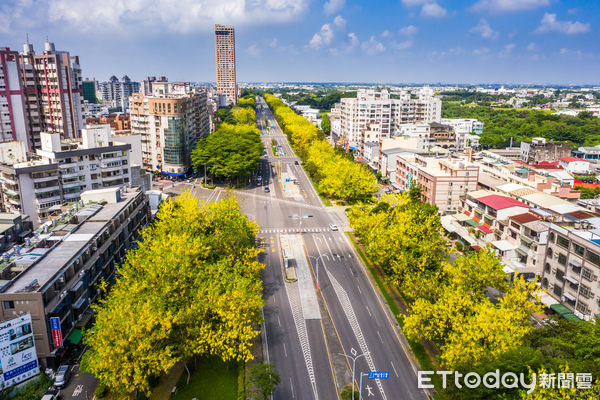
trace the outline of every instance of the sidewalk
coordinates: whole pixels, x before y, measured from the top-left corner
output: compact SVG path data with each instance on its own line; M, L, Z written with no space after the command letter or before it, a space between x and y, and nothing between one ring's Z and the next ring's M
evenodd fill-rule
M153 390L149 400L168 400L171 396L171 391L173 387L177 385L182 375L185 371L183 361L175 365L172 369L169 374L160 378L159 383Z

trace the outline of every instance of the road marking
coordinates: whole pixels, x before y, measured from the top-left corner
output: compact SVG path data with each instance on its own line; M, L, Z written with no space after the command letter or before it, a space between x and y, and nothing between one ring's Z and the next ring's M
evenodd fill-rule
M77 397L80 395L83 390L83 384L82 386L81 384L76 386L72 394L72 397Z
M394 371L396 376L399 377L399 375L392 361L390 361L392 367Z
M279 327L281 327L281 324L279 315L277 316Z
M372 317L372 315L368 307L366 305L365 307L370 317Z
M284 343L283 342L284 353L286 358L288 357L286 348L286 344Z
M379 331L377 329L377 334L382 344L384 343L384 342Z
M267 363L271 362L269 360L269 358L268 341L267 336L267 323L264 316L264 306L261 310L262 317L265 322L263 325L265 340L265 347L266 349Z
M362 295L362 292L359 286L357 284L357 288L360 294Z
M291 377L289 378L290 380L290 384L292 397L295 398L293 385Z

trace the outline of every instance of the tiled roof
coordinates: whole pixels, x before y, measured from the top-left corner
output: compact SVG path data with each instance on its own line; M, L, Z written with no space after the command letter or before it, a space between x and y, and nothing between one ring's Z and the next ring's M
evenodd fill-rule
M512 207L521 207L530 208L529 206L515 199L508 197L497 195L491 195L487 196L481 197L476 200L496 210L506 209Z
M515 216L510 216L509 218L520 224L524 224L525 223L535 221L540 219L536 217L536 216L530 213L522 213L524 214L513 215Z
M568 156L566 157L559 158L560 161L568 162L572 162L579 161L589 162L589 161L579 158Z

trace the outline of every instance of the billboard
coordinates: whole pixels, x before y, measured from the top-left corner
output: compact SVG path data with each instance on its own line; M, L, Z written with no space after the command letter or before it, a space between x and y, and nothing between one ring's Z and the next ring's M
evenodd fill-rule
M53 339L53 343L55 347L63 347L62 334L60 323L60 319L57 317L51 317L50 320L52 337Z
M0 383L6 387L22 381L36 375L40 372L33 335L31 318L30 313L10 320L0 322Z

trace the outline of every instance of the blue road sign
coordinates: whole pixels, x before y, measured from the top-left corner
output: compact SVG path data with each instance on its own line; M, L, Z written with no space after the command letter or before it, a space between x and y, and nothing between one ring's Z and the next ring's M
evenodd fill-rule
M368 377L370 379L388 379L389 377L389 372L387 371L370 371Z

